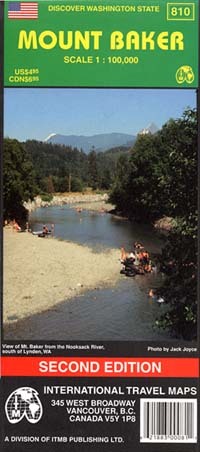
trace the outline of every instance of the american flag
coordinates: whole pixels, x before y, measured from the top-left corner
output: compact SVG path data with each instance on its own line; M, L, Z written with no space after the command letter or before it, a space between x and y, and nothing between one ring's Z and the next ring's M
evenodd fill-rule
M8 7L8 18L11 19L37 19L38 17L38 2L9 2Z

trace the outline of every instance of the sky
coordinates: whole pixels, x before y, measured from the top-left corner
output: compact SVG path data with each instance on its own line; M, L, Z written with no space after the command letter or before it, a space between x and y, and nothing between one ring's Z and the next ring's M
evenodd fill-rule
M196 90L178 89L81 89L24 88L6 88L4 92L4 136L24 141L30 139L43 140L52 133L67 135L84 135L88 136L97 134L114 132L131 134L135 135L143 128L154 122L159 128L171 118L179 118L186 107L196 107Z

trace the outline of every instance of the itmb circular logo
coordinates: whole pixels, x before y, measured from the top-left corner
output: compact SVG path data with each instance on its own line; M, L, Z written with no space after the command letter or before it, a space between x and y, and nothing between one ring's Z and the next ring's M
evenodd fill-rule
M189 84L193 83L194 79L194 74L193 70L191 66L186 65L184 66L179 67L177 71L176 72L176 80L178 84L183 84L185 81L188 85Z
M25 417L30 424L35 424L40 421L43 413L43 408L40 400L38 396L38 392L34 389L30 387L24 387L14 390L7 399L5 405L5 412L8 420L11 424L15 424L21 421Z

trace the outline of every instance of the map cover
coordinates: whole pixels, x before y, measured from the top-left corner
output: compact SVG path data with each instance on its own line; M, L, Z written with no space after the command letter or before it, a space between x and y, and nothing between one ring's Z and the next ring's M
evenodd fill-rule
M198 430L199 372L198 241L198 173L199 1L135 0L5 0L0 2L1 112L1 396L1 450L12 452L94 452L195 452L199 449Z

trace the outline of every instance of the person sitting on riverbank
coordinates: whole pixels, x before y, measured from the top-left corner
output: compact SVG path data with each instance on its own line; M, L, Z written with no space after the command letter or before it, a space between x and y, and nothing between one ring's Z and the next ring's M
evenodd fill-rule
M134 252L126 253L124 247L122 247L121 250L121 263L123 263L128 259L132 261L133 262L135 261L136 257L135 253Z
M138 249L139 250L144 248L142 244L136 241L134 244L134 249Z
M26 222L25 232L32 232L28 222Z
M45 234L45 235L49 233L49 231L47 225L43 225L43 234Z
M8 229L13 229L13 221L5 220L4 223L4 227Z
M143 254L141 251L137 253L138 258L140 262L140 264L142 264L143 258Z
M126 254L125 249L123 246L121 249L121 261L122 263L126 260L127 256L127 252Z
M21 227L19 225L14 218L13 223L13 228L16 232L20 232L21 231Z
M149 261L149 253L145 250L141 253L142 255L142 263L145 267L146 263L147 265Z
M140 264L140 260L138 254L139 253L135 253L135 259L134 264L137 268Z
M153 271L152 268L152 264L148 251L143 248L139 248L136 252L136 247L134 252L126 253L124 247L122 247L121 250L121 262L123 265L122 271L120 272L125 274L128 276L143 275L146 273L150 273ZM134 245L134 246L138 244L138 245L142 246L137 241Z
M149 253L145 250L140 253L141 264L143 268L146 273L150 273L152 270L152 265L150 260Z
M128 256L128 258L133 260L135 262L136 257L135 254L136 253L130 252Z

